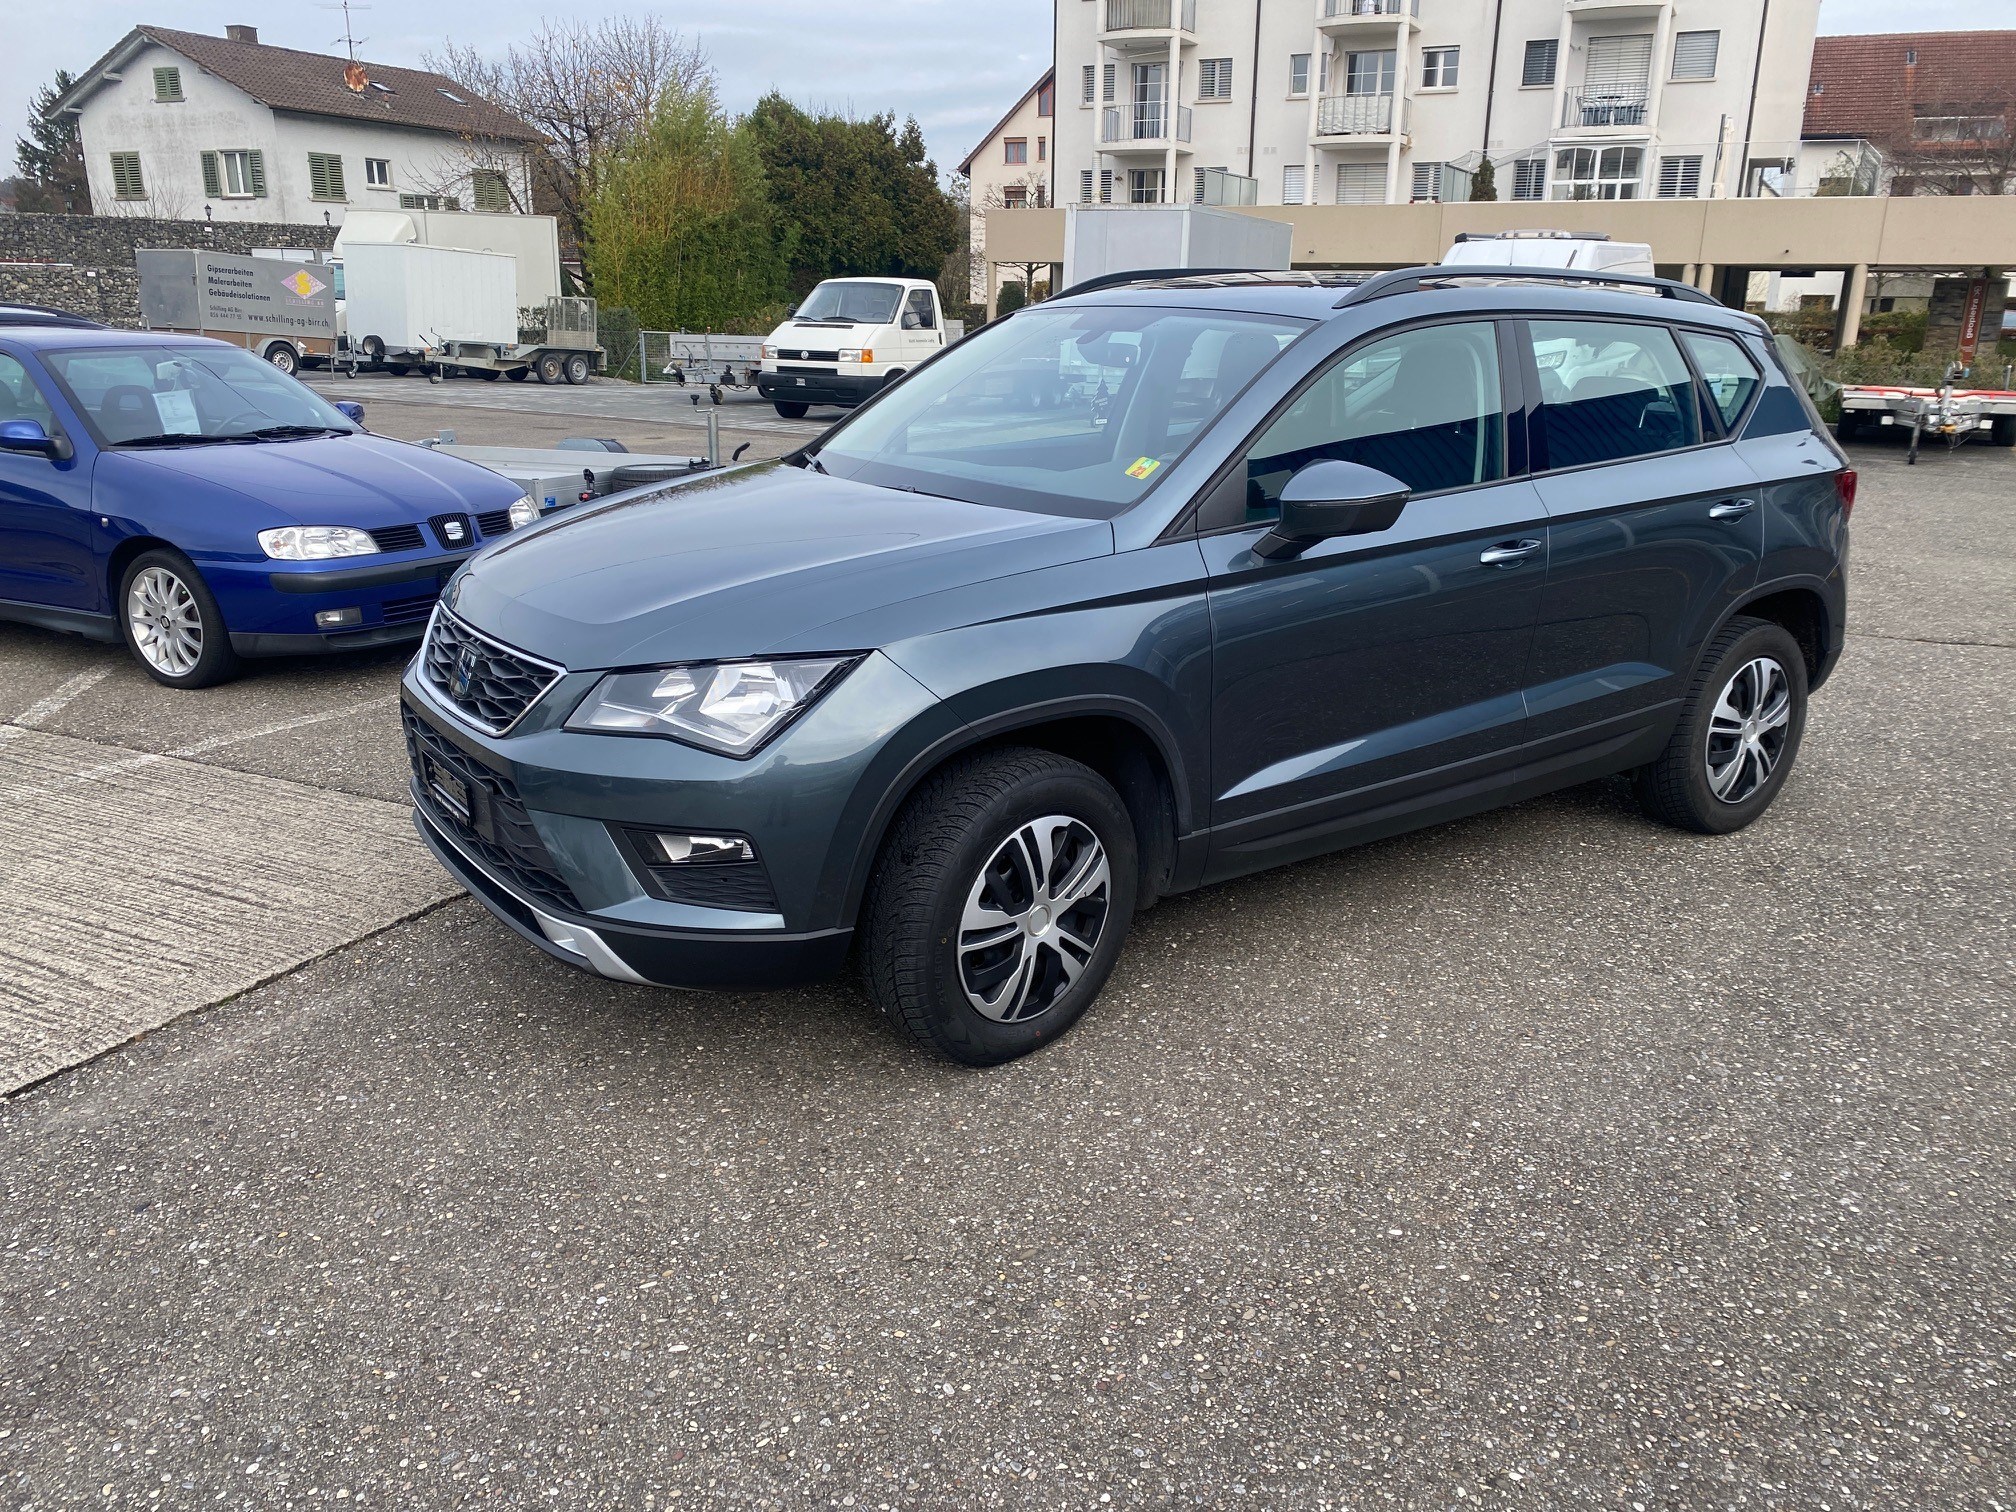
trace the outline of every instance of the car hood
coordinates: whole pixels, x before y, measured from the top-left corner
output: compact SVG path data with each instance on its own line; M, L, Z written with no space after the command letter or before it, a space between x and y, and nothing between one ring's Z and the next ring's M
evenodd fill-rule
M480 631L576 670L738 657L774 651L867 650L868 646L822 644L818 628L887 604L1112 552L1114 539L1108 522L1057 517L885 489L779 464L764 464L620 497L556 517L481 554L460 573L449 590L452 608Z
M860 338L886 328L888 322L810 323L788 321L776 329L768 339L772 345L787 345L795 348L837 348L859 344Z
M209 445L150 450L111 450L101 459L136 481L168 475L191 487L227 489L265 505L296 524L350 525L362 529L419 521L441 513L481 513L509 507L523 489L486 468L425 448L364 433L252 444Z

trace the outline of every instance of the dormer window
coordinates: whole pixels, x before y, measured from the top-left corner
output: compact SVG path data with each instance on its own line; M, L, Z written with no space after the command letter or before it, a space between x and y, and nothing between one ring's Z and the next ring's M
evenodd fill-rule
M445 87L437 86L437 93L452 103L459 105L466 105L467 101Z
M368 88L377 92L389 95L395 92L388 84L373 80L368 84Z

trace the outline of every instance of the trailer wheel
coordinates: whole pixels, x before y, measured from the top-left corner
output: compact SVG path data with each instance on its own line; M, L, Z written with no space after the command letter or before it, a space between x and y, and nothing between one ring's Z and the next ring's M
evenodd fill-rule
M1835 426L1835 434L1838 440L1844 443L1852 442L1858 439L1861 428L1859 416L1856 412L1843 408Z
M299 355L292 346L284 342L278 342L269 348L266 354L267 360L279 371L290 376L297 376L300 365Z
M400 377L408 376L414 369L409 365L401 363L389 364L389 370L393 376Z
M585 355L576 354L567 358L564 364L565 381L571 385L584 385L588 380L590 372L590 364Z
M779 401L774 401L774 407L779 417L788 420L798 420L805 418L809 407L806 403Z
M386 349L381 338L373 335L365 337L359 345L359 350L366 361L376 365L384 360Z
M1991 444L2004 447L2016 447L2016 416L1994 416L1992 420L1990 435Z
M495 382L500 376L500 371L494 368L469 369L468 371L471 375L486 381Z
M565 381L562 359L556 354L548 353L537 358L533 366L540 383L551 385L559 384Z
M507 370L503 376L514 382L523 382L530 376L528 368L520 366Z

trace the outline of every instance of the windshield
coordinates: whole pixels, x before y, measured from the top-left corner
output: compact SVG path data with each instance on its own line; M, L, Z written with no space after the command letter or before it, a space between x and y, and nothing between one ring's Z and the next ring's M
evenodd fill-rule
M1307 321L1185 309L1093 306L1073 309L1030 309L985 329L950 350L831 433L814 454L826 471L880 485L1047 513L1106 519L1138 499L1203 428L1305 328Z
M43 358L102 446L122 447L284 439L304 435L355 431L357 427L318 394L249 352L225 346L176 346L163 344L81 348L44 353Z
M897 303L904 290L896 284L829 281L816 286L792 318L804 322L823 321L858 324L883 325L894 321Z

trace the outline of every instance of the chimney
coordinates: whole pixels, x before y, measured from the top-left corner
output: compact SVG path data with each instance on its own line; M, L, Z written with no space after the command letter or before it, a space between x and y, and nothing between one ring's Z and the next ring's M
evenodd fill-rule
M231 24L226 26L226 38L233 42L257 45L258 41L256 26L240 24Z

